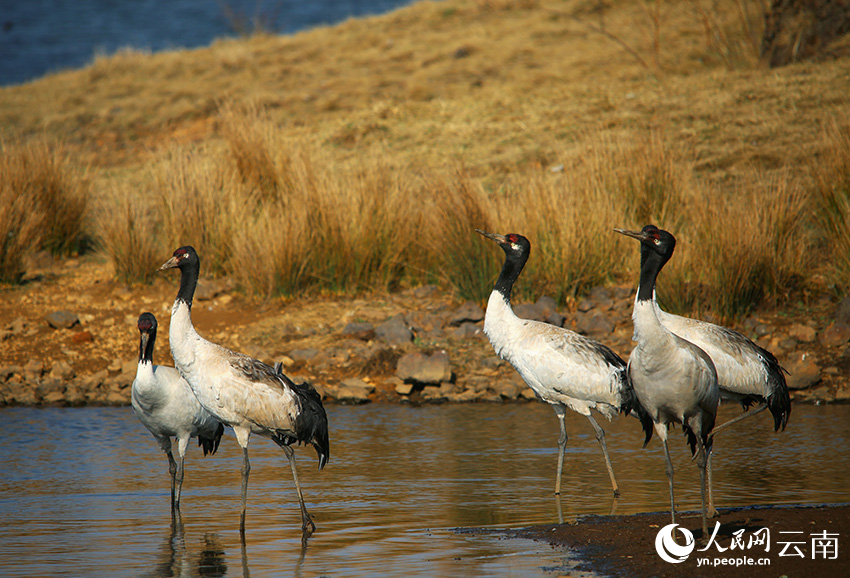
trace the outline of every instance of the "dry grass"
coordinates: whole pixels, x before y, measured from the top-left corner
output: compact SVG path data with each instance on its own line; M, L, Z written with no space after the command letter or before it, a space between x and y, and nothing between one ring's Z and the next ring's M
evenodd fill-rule
M502 255L472 229L522 233L532 240L534 251L518 291L528 298L547 293L565 301L599 283L636 281L638 260L635 245L611 232L612 227L638 228L650 221L671 231L679 240L676 257L665 270L659 295L674 311L706 311L720 318L744 315L762 300L779 302L812 276L800 257L816 245L830 247L821 270L838 292L849 288L847 230L846 137L820 128L850 105L850 79L843 61L804 64L768 71L760 68L753 40L760 34L760 0L692 0L688 3L629 1L607 4L574 0L532 1L449 0L441 3L421 2L386 15L282 37L261 34L246 39L220 41L205 49L153 54L131 51L100 57L87 69L60 73L24 86L0 89L0 137L20 148L44 135L66 142L66 154L82 176L91 165L97 203L114 211L94 226L123 281L144 280L148 253L191 243L201 252L206 273L233 276L244 291L264 295L381 290L428 281L453 286L459 296L483 300L493 283ZM1 208L12 212L13 196Z
M25 272L24 258L29 251L40 242L44 216L42 212L32 211L30 202L26 197L19 195L18 191L13 185L14 169L10 170L8 157L3 154L3 162L0 162L0 282L13 283L19 282Z
M839 292L847 291L850 286L850 124L845 116L842 120L831 123L824 130L824 150L822 155L811 163L811 172L813 185L810 192L813 207L813 214L820 244L818 254L827 256L826 263L829 278Z
M88 184L83 174L70 168L61 147L52 146L42 139L25 145L0 144L0 215L2 242L0 249L0 279L7 281L18 280L23 272L22 261L28 252L44 249L55 255L66 256L84 250L89 240L86 219L88 196Z
M161 234L162 227L155 214L142 195L137 196L127 190L113 190L111 198L114 202L97 217L99 245L113 265L115 277L119 281L128 285L149 283L156 275L158 266L163 262L169 248L163 245Z

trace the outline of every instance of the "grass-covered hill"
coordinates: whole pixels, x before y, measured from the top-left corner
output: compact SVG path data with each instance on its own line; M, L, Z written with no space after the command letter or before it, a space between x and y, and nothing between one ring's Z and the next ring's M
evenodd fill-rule
M665 274L661 297L673 310L710 312L718 318L734 318L760 305L778 305L814 294L842 295L850 285L850 60L838 57L769 68L758 55L764 23L760 2L741 0L669 2L565 0L448 0L418 3L388 14L287 36L264 35L215 42L207 48L151 54L132 50L97 58L87 68L56 73L25 85L0 88L0 235L0 277L9 284L22 278L26 255L45 249L60 255L97 250L109 259L119 282L144 282L175 246L191 243L204 255L207 272L232 278L245 293L263 296L378 291L437 280L463 297L481 298L488 292L499 257L472 229L523 232L535 247L522 287L568 300L592 286L636 278L637 250L630 241L611 233L612 227L638 228L651 221L678 236L677 254Z

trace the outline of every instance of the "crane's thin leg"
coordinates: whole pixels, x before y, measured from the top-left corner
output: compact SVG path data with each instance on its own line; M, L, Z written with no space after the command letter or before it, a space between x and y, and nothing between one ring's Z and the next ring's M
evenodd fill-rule
M560 430L560 434L558 440L558 445L559 451L556 477L555 494L560 496L561 481L565 449L567 442L567 435L565 427L565 406L554 406L554 410L559 420Z
M760 404L757 408L751 411L746 411L732 419L718 426L714 427L709 436L713 436L722 430L742 420L756 415L764 411L768 407L766 402Z
M240 527L240 532L243 536L245 532L245 522L247 503L247 493L248 481L250 470L250 466L247 447L243 447L243 466L241 470L242 477L241 492L241 504Z
M697 463L700 468L701 494L702 510L702 525L703 539L707 540L708 535L707 522L706 495L706 475L707 465L710 454L707 455L707 451L700 437L698 443Z
M713 501L713 486L712 469L711 465L713 452L708 452L706 462L706 466L708 485L708 503L706 515L710 518L715 518L719 517L719 512L715 509Z
M180 505L180 500L184 475L184 456L180 456L181 458L177 465L177 470L175 478L176 483L175 500L175 508L179 509Z
M282 445L282 447L289 460L296 488L302 515L302 530L303 534L308 536L314 532L316 527L309 514L306 508L298 479L295 460L295 452L289 445Z
M597 440L600 444L602 449L610 479L612 484L614 497L618 497L620 494L607 449L604 430L599 425L592 415L587 415L588 418L595 431Z
M246 544L245 533L241 531L240 535L241 551L241 556L242 572L243 578L250 578L250 573L248 563L247 548Z
M668 478L671 508L671 523L675 523L675 508L673 484L673 478L674 472L672 462L670 457L668 445L666 437L662 440L665 454L666 464L665 472Z
M171 481L171 507L172 511L179 507L179 493L176 489L176 483L177 465L175 461L171 450L167 448L166 453L169 463L169 470Z

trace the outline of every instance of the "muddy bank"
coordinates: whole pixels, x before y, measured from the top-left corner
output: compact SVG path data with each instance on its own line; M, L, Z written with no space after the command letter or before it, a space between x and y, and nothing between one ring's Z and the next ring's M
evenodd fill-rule
M423 403L534 400L534 395L510 365L498 359L483 332L484 303L462 302L435 286L420 286L388 294L347 297L306 298L290 301L249 299L235 291L227 280L201 278L192 312L197 330L208 339L272 364L280 360L292 378L310 381L328 402L365 403L371 401ZM94 258L50 263L21 286L0 288L0 405L126 405L137 365L139 334L135 322L143 311L153 312L161 323L153 362L171 366L167 329L176 281L164 275L149 287L123 287L114 282L109 268ZM850 299L823 298L795 311L758 312L732 327L773 352L789 372L788 384L795 402L838 403L850 401ZM598 287L576 301L557 303L547 295L525 303L515 299L514 308L518 315L566 327L603 342L626 359L633 347L631 314L635 288L628 286Z
M691 531L695 540L694 548L682 563L665 562L656 551L656 538L660 530L671 522L669 511L625 516L583 516L570 523L538 526L495 532L503 535L548 542L557 548L571 549L581 560L575 570L613 576L626 576L638 578L691 576L716 578L733 577L768 577L821 578L850 575L850 504L809 506L766 506L720 509L719 529L705 552L699 512L683 512L677 518L677 523ZM715 526L714 521L709 521L710 536ZM685 543L679 534L679 543Z

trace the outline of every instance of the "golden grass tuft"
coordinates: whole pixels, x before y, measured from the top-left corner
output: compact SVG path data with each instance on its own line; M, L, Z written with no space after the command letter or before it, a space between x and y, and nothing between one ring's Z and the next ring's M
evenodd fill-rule
M28 252L38 245L42 237L44 214L38 211L33 211L30 201L19 193L15 185L15 177L20 175L13 160L3 153L0 163L0 282L9 283L18 283L25 272L24 259Z
M192 245L205 259L205 271L212 275L218 275L226 272L236 233L244 224L248 214L243 210L249 195L228 173L225 167L208 153L192 148L177 147L170 150L166 156L154 169L155 190L158 201L158 218L162 223L162 232L170 247Z
M499 216L496 202L487 193L481 183L475 179L462 167L458 167L451 173L438 172L426 176L424 182L424 194L419 206L422 216L422 225L418 228L415 243L424 256L423 264L426 269L426 278L454 288L460 298L483 301L492 289L503 255L492 243L475 233L475 229L502 234L521 231L498 230Z
M156 275L158 267L162 263L171 248L163 244L161 235L162 227L153 208L144 202L144 196L137 196L126 190L114 190L111 196L114 200L97 219L99 247L108 257L113 266L116 280L128 285L149 283Z
M824 145L822 155L812 161L810 170L813 184L809 192L813 207L812 211L820 245L822 249L821 254L827 255L826 268L838 291L843 293L850 290L850 122L846 117L841 121L834 121L825 127L823 138Z
M89 240L86 219L88 196L88 184L84 176L70 168L60 146L51 146L45 141L35 141L26 145L0 144L0 224L2 238L0 249L0 278L6 281L18 281L23 273L23 257L30 251L45 249L56 255L69 255L83 250Z

